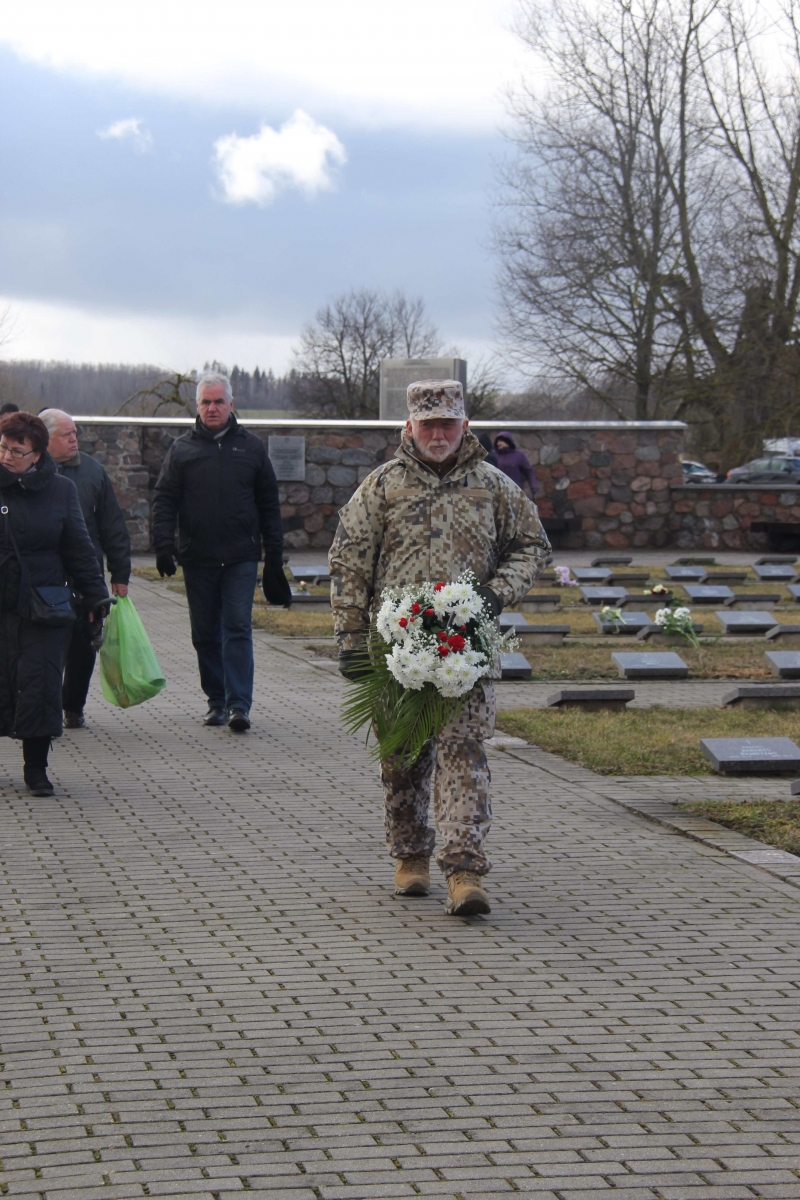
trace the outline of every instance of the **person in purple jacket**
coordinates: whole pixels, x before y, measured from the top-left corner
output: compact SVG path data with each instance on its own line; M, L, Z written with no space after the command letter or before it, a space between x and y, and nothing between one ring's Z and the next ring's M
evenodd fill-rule
M537 484L535 471L524 452L518 449L512 435L506 431L502 431L494 438L494 445L498 468L511 478L521 489L527 480L530 490L532 498L537 490Z

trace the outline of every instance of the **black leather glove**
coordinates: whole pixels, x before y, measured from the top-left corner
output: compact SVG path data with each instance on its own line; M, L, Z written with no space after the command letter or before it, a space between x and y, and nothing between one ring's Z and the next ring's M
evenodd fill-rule
M486 586L481 586L476 589L478 593L484 601L485 606L489 607L493 616L498 617L501 613L504 607L503 602L496 592Z
M355 648L353 649L340 649L338 655L338 668L343 677L352 683L367 677L372 673L372 668L366 648Z
M265 559L262 577L262 588L268 604L290 608L293 598L290 586L283 569L282 554L273 554Z
M156 566L159 574L162 578L166 576L170 577L176 574L177 568L177 562L174 552L170 550L165 550L157 553L156 558Z

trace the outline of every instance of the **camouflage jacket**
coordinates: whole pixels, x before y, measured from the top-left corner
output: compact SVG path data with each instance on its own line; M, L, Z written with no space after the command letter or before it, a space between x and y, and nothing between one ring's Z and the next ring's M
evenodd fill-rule
M429 580L452 580L469 568L481 582L490 586L507 606L520 599L534 582L551 549L534 505L506 475L483 461L486 453L469 429L465 436L454 468L443 478L418 457L412 440L405 431L394 458L371 473L340 512L338 529L328 556L335 631L343 648L354 648L362 642L372 614L378 609L383 589Z

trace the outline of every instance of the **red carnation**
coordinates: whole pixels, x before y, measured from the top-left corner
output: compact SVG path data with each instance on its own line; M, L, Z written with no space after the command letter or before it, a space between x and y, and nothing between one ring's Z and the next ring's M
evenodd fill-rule
M445 631L441 631L438 636L440 641L445 642L448 640L448 635Z
M414 602L411 607L411 612L415 614L419 614L421 610L421 606L418 602Z
M437 649L438 654L443 657L446 657L450 652L446 645L440 645Z
M438 593L440 591L446 586L442 581L435 583L433 591Z
M425 611L425 615L429 617L431 617L435 615L434 610L433 608L427 608Z
M407 618L401 617L398 621L398 625L402 628L406 628L408 624Z
M466 642L464 638L459 634L454 634L449 637L447 643L448 645L453 651L458 652L464 649Z
M461 628L462 633L466 632L467 626L465 625L463 625L459 627Z

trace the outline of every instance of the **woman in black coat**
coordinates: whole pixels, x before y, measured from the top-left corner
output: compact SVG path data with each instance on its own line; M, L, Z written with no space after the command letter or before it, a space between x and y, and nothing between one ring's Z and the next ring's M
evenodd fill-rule
M33 795L53 795L53 788L46 774L50 739L62 734L61 688L64 659L72 626L48 627L31 621L31 590L38 587L65 587L68 579L81 594L89 620L108 593L81 511L74 483L57 474L55 464L47 452L48 433L43 421L27 412L9 414L0 420L0 735L23 740L24 780Z

